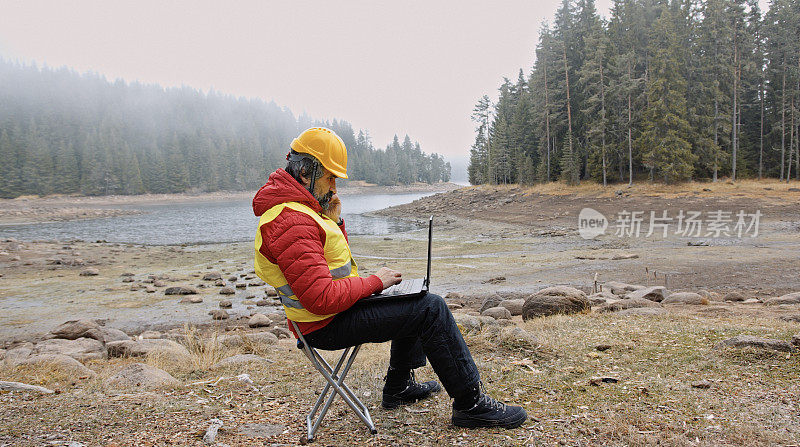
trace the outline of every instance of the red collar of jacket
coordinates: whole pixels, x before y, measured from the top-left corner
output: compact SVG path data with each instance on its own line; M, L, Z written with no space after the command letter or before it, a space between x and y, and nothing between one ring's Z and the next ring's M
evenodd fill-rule
M252 205L254 214L260 216L275 205L288 202L297 202L309 207L319 214L323 211L318 201L313 197L311 193L307 190L284 169L278 169L269 176L267 183L258 190L253 199Z

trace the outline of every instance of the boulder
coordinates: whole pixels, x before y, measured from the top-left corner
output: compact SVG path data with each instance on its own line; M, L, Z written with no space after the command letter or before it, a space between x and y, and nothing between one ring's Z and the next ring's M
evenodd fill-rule
M537 337L521 328L516 326L511 326L502 329L499 335L498 339L501 343L517 347L532 348L538 346L539 344Z
M90 338L101 341L104 339L102 330L100 325L94 321L83 319L81 320L71 320L63 323L49 332L57 338L72 340L80 338Z
M737 348L744 348L749 347L758 349L769 350L784 352L793 352L795 349L792 344L784 340L762 338L750 335L741 335L724 340L715 345L715 349L720 349L728 347Z
M274 327L269 331L273 334L279 339L290 338L291 336L291 332L281 327Z
M514 316L522 315L522 312L524 304L524 298L518 298L514 299L505 299L498 304L499 307L503 307L509 310L510 314Z
M18 346L20 347L11 348L5 351L4 360L6 364L10 365L14 365L30 357L33 353L32 347L26 346Z
M248 333L220 335L217 340L226 348L237 348L255 345L262 346L275 345L278 341L278 337L271 332L248 332Z
M256 313L250 317L248 321L248 326L252 328L269 327L273 322L265 315L260 313Z
M723 301L730 302L741 302L746 300L747 296L739 292L734 291L734 292L727 293L723 298Z
M691 292L677 292L671 294L660 303L663 304L682 304L701 305L705 305L710 304L708 300L697 293Z
M644 298L634 298L630 299L624 299L611 303L609 303L599 308L597 312L614 312L626 309L639 308L645 308L649 307L654 308L658 308L662 306L658 303Z
M49 369L56 370L77 378L83 378L94 377L96 373L71 356L60 354L37 354L28 357L20 361L15 363L15 367L30 367L38 371Z
M770 298L764 301L764 305L771 305L794 304L800 304L800 292L795 292L779 296L781 297Z
M202 278L204 280L209 281L214 281L223 279L221 273L214 271L213 272L209 272L205 274Z
M130 340L130 337L124 332L118 329L112 328L101 327L101 330L103 337L102 341L107 344L108 343L114 341L126 340Z
M216 310L212 310L207 314L211 315L211 316L213 320L224 320L229 319L229 314L223 309L214 309Z
M591 306L589 301L583 292L574 288L567 286L557 286L546 288L537 292L526 299L524 303L522 316L524 320L537 317L559 314L569 314L583 312L590 310Z
M107 358L107 352L103 342L90 338L79 338L74 340L62 339L54 339L46 340L37 344L34 349L34 353L39 354L60 354L68 356L82 362Z
M481 322L477 317L461 313L452 314L456 323L459 327L463 333L479 332L481 328Z
M603 291L592 294L587 297L592 305L601 305L613 302L620 301L621 297L610 292L604 289Z
M115 341L107 344L108 354L111 357L139 357L162 353L174 356L190 357L190 354L186 347L172 340L164 339L143 339L141 340L135 340Z
M512 317L511 312L507 308L498 306L484 310L481 314L483 316L487 316L492 318L496 320L503 319L510 320Z
M607 291L615 295L623 296L630 292L631 292L645 288L645 286L637 285L633 285L615 281L608 281L602 285L603 291Z
M104 381L105 385L112 388L125 388L150 389L155 389L167 386L176 386L181 383L168 373L158 368L141 363L134 363L121 370Z
M223 295L231 295L235 294L235 289L231 287L227 286L225 286L220 289L219 293Z
M173 286L165 289L165 295L192 295L198 293L196 289L190 287L180 286Z
M478 312L482 312L485 310L493 307L497 307L503 298L496 294L492 294L482 299L481 306Z
M666 289L662 286L651 286L653 287L648 287L631 292L624 296L629 299L636 298L643 298L648 299L652 301L659 302L663 300Z
M273 362L273 361L257 355L251 354L238 354L224 359L210 367L211 370L230 368L238 368L250 366L261 367L266 366Z

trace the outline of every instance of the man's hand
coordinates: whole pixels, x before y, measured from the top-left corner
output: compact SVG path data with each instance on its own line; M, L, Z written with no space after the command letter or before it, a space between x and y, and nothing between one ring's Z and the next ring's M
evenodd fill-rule
M383 290L402 281L401 273L393 270L386 267L382 267L376 272L376 276L380 278L383 284Z
M323 214L325 215L338 224L340 217L342 204L337 194L333 194L329 202L326 210L323 210Z

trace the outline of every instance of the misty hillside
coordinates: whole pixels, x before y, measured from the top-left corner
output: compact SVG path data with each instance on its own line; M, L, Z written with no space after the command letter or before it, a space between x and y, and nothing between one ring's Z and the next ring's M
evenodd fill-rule
M347 121L319 122L305 116L296 117L287 109L259 99L238 98L213 92L206 93L187 87L166 89L157 85L108 81L98 74L79 74L66 68L54 69L20 65L0 59L0 197L10 198L31 194L45 195L54 193L95 195L194 192L255 189L264 183L269 172L283 166L290 142L301 130L318 125L330 127L342 137L348 149L350 179L382 184L449 181L451 167L437 154L427 155L407 136L402 140L396 138L383 150L376 150L364 132L356 133Z

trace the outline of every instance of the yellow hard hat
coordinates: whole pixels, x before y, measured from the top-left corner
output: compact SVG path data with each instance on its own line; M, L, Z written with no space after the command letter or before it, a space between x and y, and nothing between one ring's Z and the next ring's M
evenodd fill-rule
M337 177L347 179L347 151L345 145L340 137L336 133L329 129L321 127L314 127L306 130L293 140L290 146L293 151L300 153L305 153L313 156L329 171Z

